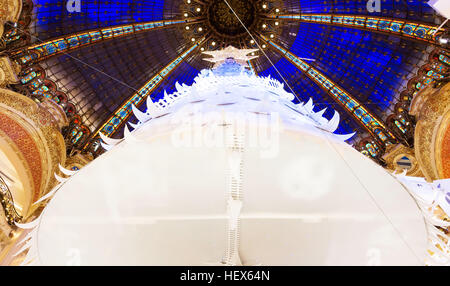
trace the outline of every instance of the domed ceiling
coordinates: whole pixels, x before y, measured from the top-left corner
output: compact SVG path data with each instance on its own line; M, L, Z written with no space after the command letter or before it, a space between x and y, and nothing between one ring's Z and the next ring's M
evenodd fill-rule
M337 133L358 132L352 144L357 145L361 139L366 138L384 148L381 136L387 136L387 141L397 141L411 144L411 137L389 129L388 119L396 112L397 105L410 80L427 61L436 49L447 50L430 33L429 27L437 27L444 20L423 0L382 0L380 12L368 11L367 0L266 0L144 0L128 1L82 0L80 11L68 12L66 1L58 0L24 1L24 13L21 24L28 42L16 45L10 54L22 67L22 82L26 83L31 70L41 75L41 82L47 83L53 93L51 97L60 94L67 110L76 116L77 123L87 127L82 141L75 141L77 149L88 149L98 134L118 111L122 107L158 74L163 78L149 90L148 95L155 99L163 98L165 90L169 93L175 90L175 82L190 84L201 69L211 67L211 63L202 60L201 51L215 50L231 45L240 48L260 48L259 58L250 62L258 76L270 76L279 80L302 101L314 100L316 112L326 107L325 116L331 118L335 109L341 114L342 124ZM357 108L349 109L333 95L333 88L319 83L321 75L336 86L368 114L386 127L380 137L364 126L364 116L358 122ZM119 121L111 135L120 137L123 127ZM61 38L68 48L55 41L53 51L43 46ZM308 69L302 70L288 54L298 57L297 63L307 63ZM172 64L171 71L163 74L164 68ZM76 35L79 42L72 45L71 38ZM83 35L89 35L90 39L83 42ZM191 47L195 48L185 54Z

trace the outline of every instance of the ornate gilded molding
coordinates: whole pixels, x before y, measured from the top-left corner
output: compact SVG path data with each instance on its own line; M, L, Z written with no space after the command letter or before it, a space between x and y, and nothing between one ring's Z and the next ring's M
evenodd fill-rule
M13 231L13 229L9 223L8 223L9 221L6 215L5 216L6 212L2 204L0 204L0 233L6 236L8 238ZM4 242L1 236L3 235L0 235L0 242ZM1 250L1 246L0 248Z
M31 203L50 190L56 183L54 173L58 171L58 164L64 164L66 157L66 149L64 141L60 131L60 127L64 122L64 118L57 117L58 112L54 109L49 111L50 103L40 104L20 94L4 89L0 89L0 116L2 116L2 120L0 120L0 133L13 145L12 149L20 153L19 155L25 159L21 166L25 169L32 175L34 184L33 190L28 190L33 193ZM28 214L33 211L29 209Z
M440 126L437 133L436 144L436 165L439 177L442 178L450 178L450 113L448 107L446 112L443 116ZM447 98L449 95L447 93Z
M436 89L430 86L421 91L413 98L410 110L410 114L416 116L417 122L415 132L415 154L418 161L425 176L429 180L435 180L447 178L449 174L444 174L444 164L446 160L444 156L450 155L441 153L449 143L447 138L450 131L450 96L450 83L440 88Z
M10 246L14 236L14 233L15 229L9 224L3 207L1 203L0 205L0 264L1 266L2 256L4 256L4 250L8 248L9 244Z
M9 21L12 22L17 22L19 19L22 9L22 1L20 0L0 0L0 38L3 34L4 28L4 23Z
M40 106L46 109L52 116L54 120L54 122L58 128L60 130L69 124L69 121L64 111L61 107L61 106L52 100L48 99L45 99L44 101L40 103Z
M20 71L20 69L19 65L13 62L7 57L0 57L0 87L3 87L9 84L17 83L19 80L17 76L17 75Z
M94 160L94 157L91 155L78 153L70 157L66 160L65 168L72 171L77 171L79 170Z
M410 168L407 169L407 176L419 177L423 177L423 174L420 168L420 166L415 156L414 149L407 147L402 144L395 145L389 145L386 150L386 153L382 157L387 164L385 168L393 172L397 172L397 173L405 171L405 167L399 164L402 159L407 158L411 164Z
M2 207L6 217L7 222L12 226L13 226L15 222L19 222L22 220L22 216L19 215L15 207L13 197L10 191L8 186L1 176L0 177L0 198Z

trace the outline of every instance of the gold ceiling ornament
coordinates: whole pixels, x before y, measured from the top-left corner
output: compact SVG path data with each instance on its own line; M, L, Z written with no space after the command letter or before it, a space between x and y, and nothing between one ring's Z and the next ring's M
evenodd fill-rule
M50 99L44 98L39 105L51 114L53 118L53 122L61 131L63 127L70 125L69 124L69 119L68 119L66 114L61 106L59 105L54 101Z
M20 0L0 0L0 38L3 34L4 28L4 24L7 22L12 22L14 23L18 21L22 10L22 1Z
M66 159L65 165L65 169L67 169L73 171L77 171L81 169L95 159L94 158L93 156L89 154L84 154L77 152L79 153L74 154Z
M22 172L27 179L23 179L22 183L26 182L24 188L27 194L22 200L15 201L22 206L23 211L19 214L26 218L36 210L39 205L32 205L37 199L48 192L57 182L54 176L58 169L58 165L64 163L66 159L66 147L61 132L61 126L68 122L58 117L61 113L56 110L51 109L51 104L38 103L29 98L10 90L0 88L0 132L4 150L9 150L6 154L14 163L18 172ZM14 188L10 190L13 195L15 195L16 190Z
M386 169L392 172L400 173L407 169L406 176L420 177L424 177L416 158L415 157L414 149L406 147L402 144L391 144L386 147L386 153L382 157L387 163ZM406 168L399 163L406 158L407 158L411 164L409 168Z
M417 122L415 130L415 155L426 178L431 181L450 177L450 168L447 159L449 155L447 150L448 140L446 135L450 129L450 99L448 95L450 92L450 82L445 85L438 88L429 86L421 91L413 98L410 110L410 114L416 117Z
M258 51L258 49L238 49L230 45L226 48L221 50L211 51L207 51L203 52L203 54L212 56L212 58L204 58L203 60L214 63L214 68L215 68L225 62L225 60L232 58L238 63L248 67L248 61L255 59L259 57L258 55L254 55L248 56L248 54L254 53Z
M211 28L216 34L227 39L239 38L240 36L248 37L246 29L253 29L261 12L255 0L227 0L227 2L223 0L213 0L209 2L207 10L207 20ZM230 5L233 9L232 11L228 5Z
M18 79L17 75L20 71L20 67L15 63L11 61L8 57L0 57L0 87L3 87L7 85L7 84L11 84L18 83L19 79Z
M4 180L0 174L0 195L1 205L3 209L6 220L11 226L14 226L15 221L16 222L21 222L23 217L19 215L16 209L14 204L14 200L12 195L7 184ZM1 228L0 226L0 230L2 230Z

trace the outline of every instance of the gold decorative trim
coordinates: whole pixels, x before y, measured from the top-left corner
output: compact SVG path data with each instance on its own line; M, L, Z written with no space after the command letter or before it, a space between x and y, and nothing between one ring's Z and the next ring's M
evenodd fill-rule
M20 66L15 63L11 61L8 57L0 57L0 87L2 87L6 86L6 84L18 83L19 79L18 79L17 75L20 71Z
M444 145L444 139L447 132L450 132L450 105L448 105L446 110L441 121L441 123L437 132L435 146L435 153L436 167L438 174L440 178L446 178L446 173L445 175L443 164L443 158L442 149Z
M393 172L401 172L404 170L398 164L398 162L401 158L406 157L411 160L411 168L408 170L407 175L417 177L423 177L423 174L420 168L420 166L417 160L413 149L407 147L401 144L391 145L387 148L386 152L382 157L387 164L386 169L387 169Z
M416 95L412 102L410 114L415 115L417 122L415 132L415 154L421 168L428 181L442 179L442 167L440 173L438 163L441 159L440 154L444 132L439 130L445 130L445 125L449 125L445 119L450 111L450 83L436 90L431 86L427 87Z
M0 147L2 148L2 152L6 155L12 164L17 173L18 179L22 184L24 190L34 190L33 176L30 168L27 161L22 153L21 153L19 148L15 145L14 141L10 138L0 129ZM20 202L22 209L21 214L25 214L28 210L27 206L31 205L32 195L30 191L30 194L21 194L22 197L16 202ZM13 192L13 196L15 195Z
M2 208L6 217L7 222L13 227L15 222L21 222L21 221L23 217L19 215L15 207L14 200L8 186L1 176L0 177L0 196Z
M55 117L55 110L51 112L48 111L49 104L39 104L28 98L12 91L0 88L0 108L4 114L10 117L31 135L40 153L42 167L41 182L32 198L35 200L46 193L57 183L53 174L59 170L58 165L63 164L66 160L66 150L63 137L60 132L60 128L63 123ZM28 212L29 214L38 207L36 206Z
M93 157L92 155L82 154L79 153L67 158L65 166L66 169L73 170L73 168L81 169L95 159Z
M20 0L0 0L0 38L3 34L4 30L4 23L9 21L15 23L19 21L20 15L22 11L22 1Z

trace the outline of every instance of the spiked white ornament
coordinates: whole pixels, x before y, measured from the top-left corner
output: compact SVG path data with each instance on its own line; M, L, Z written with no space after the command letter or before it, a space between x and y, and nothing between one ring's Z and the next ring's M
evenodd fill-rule
M293 95L284 90L284 86L275 79L259 77L238 71L231 76L216 70L201 72L192 86L176 83L177 91L154 103L147 99L147 111L133 110L140 121L132 132L125 126L123 139L112 139L102 135L102 146L115 151L106 153L73 177L59 179L63 182L44 199L51 199L42 217L28 227L34 234L24 240L21 250L29 250L24 263L66 264L68 250L79 249L82 254L80 264L95 265L115 264L130 265L203 265L209 262L222 261L231 265L238 264L291 265L328 264L367 265L367 249L380 249L383 264L422 264L421 251L426 249L427 233L419 208L400 183L383 169L345 143L354 134L342 135L333 134L339 124L339 115L336 111L331 121L323 117L324 111L314 112L314 102L294 104ZM443 251L436 252L441 264L446 262ZM437 231L430 230L432 241L438 241ZM446 224L429 217L429 221L441 225ZM354 171L348 167L357 165ZM372 187L365 192L364 186Z
M213 67L218 67L228 59L233 58L237 62L245 66L248 66L248 61L258 58L258 56L248 56L248 54L253 53L258 51L258 49L238 49L232 46L228 46L227 48L221 50L213 51L206 51L202 53L204 54L212 56L212 58L204 58L203 60L214 63L216 65Z

